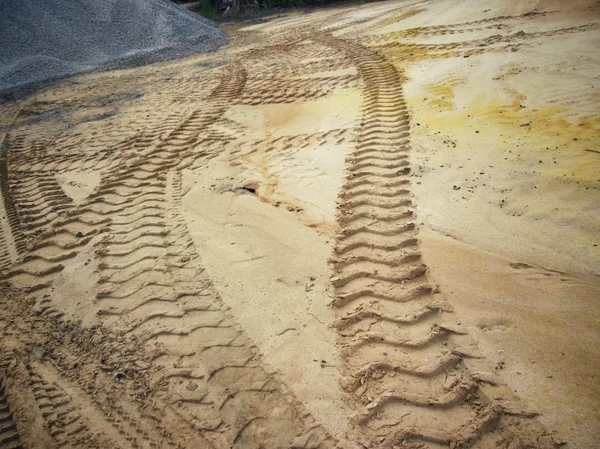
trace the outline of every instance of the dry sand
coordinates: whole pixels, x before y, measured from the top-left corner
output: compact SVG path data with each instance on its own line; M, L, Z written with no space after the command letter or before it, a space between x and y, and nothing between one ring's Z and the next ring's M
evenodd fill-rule
M600 10L593 1L545 2L440 0L385 2L290 15L256 25L231 27L231 43L217 52L145 67L79 76L0 108L2 198L0 266L5 278L1 297L0 387L1 449L22 447L393 448L595 448L600 440L600 270L599 58Z

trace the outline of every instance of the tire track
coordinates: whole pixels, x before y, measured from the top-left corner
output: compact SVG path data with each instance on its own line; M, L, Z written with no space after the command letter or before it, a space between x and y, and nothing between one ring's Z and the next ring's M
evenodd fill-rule
M26 245L26 241L23 235L19 230L18 221L19 219L15 205L8 182L9 178L8 153L11 147L21 144L23 139L13 139L9 131L17 120L23 109L23 106L14 104L12 108L7 108L6 111L10 118L6 119L5 127L0 131L0 276L2 276L18 258L19 254L23 252Z
M26 174L18 171L11 171L9 179L9 188L16 204L17 214L19 221L19 227L28 240L38 234L44 229L49 227L59 216L61 212L70 209L73 205L71 200L63 191L53 174L35 172Z
M133 439L124 432L125 438L113 435L112 439L105 433L101 436L94 433L92 426L106 429L108 423L100 424L103 420L97 413L91 413L95 421L92 425L89 417L84 416L82 406L87 402L81 399L74 401L72 396L61 386L64 380L51 379L46 378L51 371L46 367L38 371L30 366L28 370L30 377L30 386L41 414L45 420L49 435L55 440L58 447L91 447L100 447L108 445L114 447L126 447L130 446L127 441ZM90 414L90 408L88 404L87 413ZM133 443L130 447L136 447Z
M5 380L5 373L0 370L0 449L19 449L23 447L20 440L18 431L14 421L6 389Z
M63 265L91 243L94 247L100 273L94 307L107 327L141 344L143 351L154 354L150 366L153 370L147 394L160 404L161 414L167 414L189 433L209 438L218 447L269 448L332 448L336 442L290 396L273 371L266 368L256 349L236 324L214 291L205 273L179 210L181 199L181 170L211 156L205 146L222 138L218 135L205 136L208 130L242 94L247 76L243 64L234 62L201 111L195 109L167 135L157 141L137 142L126 150L124 161L112 173L105 172L96 191L78 207L63 212L50 231L41 235L27 259L9 274L14 285L26 287L39 301L38 309L46 319L60 320L65 311L54 303L52 281ZM31 376L42 402L50 395L60 403L48 404L54 424L54 415L66 416L66 422L56 422L56 438L66 435L69 441L79 444L79 433L85 441L88 428L79 424L84 420L78 407L71 412L70 405L85 401L85 397L58 377L53 382L44 379L40 373L32 372ZM189 447L185 439L171 433L171 439L135 443L142 447L152 447L162 441L164 447ZM113 410L102 419L109 421L115 410L123 409L119 423L132 413L124 403L118 406L100 402L101 408Z
M37 235L31 246L30 254L21 265L8 274L14 285L26 287L42 296L50 288L52 275L65 267L60 263L75 257L94 237L107 231L113 220L124 225L142 220L151 220L162 217L165 213L159 208L165 183L163 171L175 166L185 167L207 154L195 151L193 145L197 143L200 132L216 120L225 109L225 101L233 95L239 82L238 76L228 85L219 86L220 100L203 112L194 111L163 139L153 139L142 135L129 141L127 147L121 149L124 162L113 173L105 172L97 189L86 201L77 207L60 210L48 230ZM43 298L40 302L42 313L47 314L61 314L51 304L49 298ZM26 227L15 221L15 227L22 232ZM32 184L35 192L38 183L33 181L26 185ZM53 178L55 190L60 188Z
M293 30L280 33L279 39L273 39L280 43L259 49L246 50L239 55L248 63L248 76L247 87L237 101L241 104L250 105L275 104L314 100L324 97L339 89L356 87L357 77L353 71L353 67L341 58L331 55L326 46L307 40L302 33ZM341 69L346 73L328 73L332 71Z
M160 398L176 410L181 419L216 442L218 447L286 447L292 442L302 448L305 440L316 447L332 447L333 442L320 427L287 402L275 374L266 370L255 349L222 306L202 268L183 218L175 208L166 205L178 205L181 200L181 174L173 168L165 176L167 187L162 201L164 218L153 223L154 232L142 232L132 239L122 239L136 229L136 222L120 224L114 218L107 238L99 249L102 289L97 295L100 311L110 325L117 321L129 323L127 332L133 334L149 348L159 348L154 363L164 368L154 380Z
M9 183L9 168L8 153L10 146L10 136L7 135L0 145L0 203L2 207L0 211L0 221L1 225L0 240L0 274L6 272L17 260L19 255L23 253L26 247L26 238L19 225L19 217L14 198L11 191Z
M498 16L489 18L446 25L436 25L425 27L417 27L396 31L386 32L385 34L366 37L361 39L361 43L366 44L373 42L383 42L405 38L415 38L423 36L434 36L467 33L475 31L494 30L507 28L510 26L501 22L519 21L523 19L531 19L548 15L554 14L558 11L532 11L519 15L512 15ZM377 23L377 27L381 27L393 24L410 17L425 10L422 9L414 9L401 14L396 17L392 17L383 20Z
M522 30L513 32L505 35L495 34L487 37L464 41L454 41L450 43L438 44L418 44L401 42L401 38L386 40L385 42L377 40L368 44L369 47L380 50L387 54L403 56L411 56L417 60L424 57L422 53L429 53L438 52L436 57L440 57L445 55L454 56L458 54L469 55L473 55L482 53L486 51L503 51L512 48L519 48L520 45L526 45L532 40L547 37L551 37L596 30L600 28L600 23L592 23L584 25L562 28L545 31L526 32ZM499 44L508 44L503 47Z
M365 86L362 119L358 128L356 150L347 159L347 178L339 197L339 231L331 261L335 294L332 304L338 316L335 326L340 336L340 345L347 364L346 380L342 384L356 407L356 415L353 419L360 443L367 447L420 447L431 444L453 447L468 447L480 444L486 447L508 446L510 442L520 448L527 437L537 442L530 447L552 447L537 421L515 414L483 391L490 381L468 370L468 359L475 356L474 349L462 345L464 332L452 316L450 304L438 290L421 258L409 181L410 169L408 160L410 119L402 93L402 75L380 53L321 33L318 39L355 61Z
M17 424L22 432L20 436L25 447L40 448L66 447L73 448L167 448L186 447L192 440L195 447L213 449L212 445L194 430L178 423L179 418L158 400L139 393L148 388L147 365L143 360L150 357L141 350L137 343L97 326L91 331L53 316L40 321L36 312L17 302L25 300L20 294L7 288L0 297L3 306L11 320L18 316L19 323L2 343L7 343L13 350L5 358L8 372L13 380L13 387L19 391L18 417Z
M254 105L266 104L289 103L301 101L315 100L327 96L336 89L355 87L357 79L356 75L348 75L344 76L326 76L301 79L277 77L260 77L260 81L254 81L249 89L239 100L241 104ZM281 83L285 83L285 89L281 89Z

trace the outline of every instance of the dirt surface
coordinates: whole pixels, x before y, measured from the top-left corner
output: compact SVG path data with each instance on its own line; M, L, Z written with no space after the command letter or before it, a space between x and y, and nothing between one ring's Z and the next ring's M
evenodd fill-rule
M235 25L228 45L215 52L148 66L79 76L0 107L1 233L0 240L0 449L17 448L480 448L595 448L600 438L600 271L599 83L600 10L594 1L552 2L439 0L386 2L292 14L255 25Z

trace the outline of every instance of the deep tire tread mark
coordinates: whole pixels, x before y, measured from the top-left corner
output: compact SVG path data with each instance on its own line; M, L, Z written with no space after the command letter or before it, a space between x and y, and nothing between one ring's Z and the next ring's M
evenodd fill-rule
M358 128L355 151L346 158L347 177L339 196L339 230L331 261L333 272L331 281L336 293L332 305L337 314L336 327L348 369L343 386L350 394L357 409L355 424L360 439L366 447L393 447L414 440L458 447L468 447L486 434L505 431L500 423L507 415L480 389L480 380L470 374L463 362L469 355L454 344L454 337L464 333L458 326L446 323L451 317L451 307L432 282L427 267L420 258L416 224L409 221L414 215L409 183L410 165L407 157L410 120L402 93L403 76L380 53L320 32L315 39L345 54L355 62L364 84L363 117ZM418 354L425 351L430 365L422 366ZM427 396L419 389L426 378L428 387ZM413 428L417 425L425 430L417 432ZM409 422L404 416L415 416Z
M0 369L0 449L20 449L23 447L21 443L17 427L14 421L6 389L5 380L5 373Z

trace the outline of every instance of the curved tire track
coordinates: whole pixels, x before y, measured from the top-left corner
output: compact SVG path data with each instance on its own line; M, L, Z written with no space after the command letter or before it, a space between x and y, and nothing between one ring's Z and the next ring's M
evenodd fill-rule
M420 256L409 181L410 169L408 160L410 119L402 93L402 74L379 53L359 45L319 33L318 40L345 54L354 61L365 86L362 118L357 133L357 145L346 161L347 176L338 201L339 228L331 264L334 273L331 280L335 290L335 298L332 303L338 317L335 325L340 335L340 345L347 363L346 380L342 383L357 411L353 419L361 443L367 447L421 447L425 444L459 447L481 446L486 447L530 447L525 441L536 441L531 447L554 447L547 439L538 439L546 433L536 420L517 416L484 392L484 379L468 370L468 360L474 350L460 346L462 331L454 322L449 303L438 290Z
M234 62L201 110L194 110L165 136L157 140L131 142L131 146L123 149L123 163L103 175L97 189L79 206L63 211L33 245L29 256L8 274L13 285L27 287L38 300L38 310L46 320L60 320L65 313L53 298L52 281L68 262L93 243L100 275L95 291L95 307L105 326L140 344L145 354L152 354L150 386L146 393L160 405L160 413L171 417L170 421L187 430L180 435L170 432L170 439L162 439L154 431L155 439L137 440L131 428L118 430L135 447L189 447L189 435L196 433L219 447L260 448L332 448L336 443L292 397L274 373L266 367L257 351L222 304L205 273L179 209L181 201L181 170L210 156L202 147L216 136L203 137L242 93L248 76L242 63ZM65 416L65 422L53 418L48 424L52 433L77 447L86 437L88 430L76 404L89 400L76 386L64 387L68 382L58 376L52 381L45 380L42 373L31 372L32 381L42 404L49 396L59 402L49 404L49 416ZM147 419L125 402L115 404L101 401L95 405L105 409L103 421L120 424L134 419L143 435L154 433ZM32 181L23 183L27 190Z

